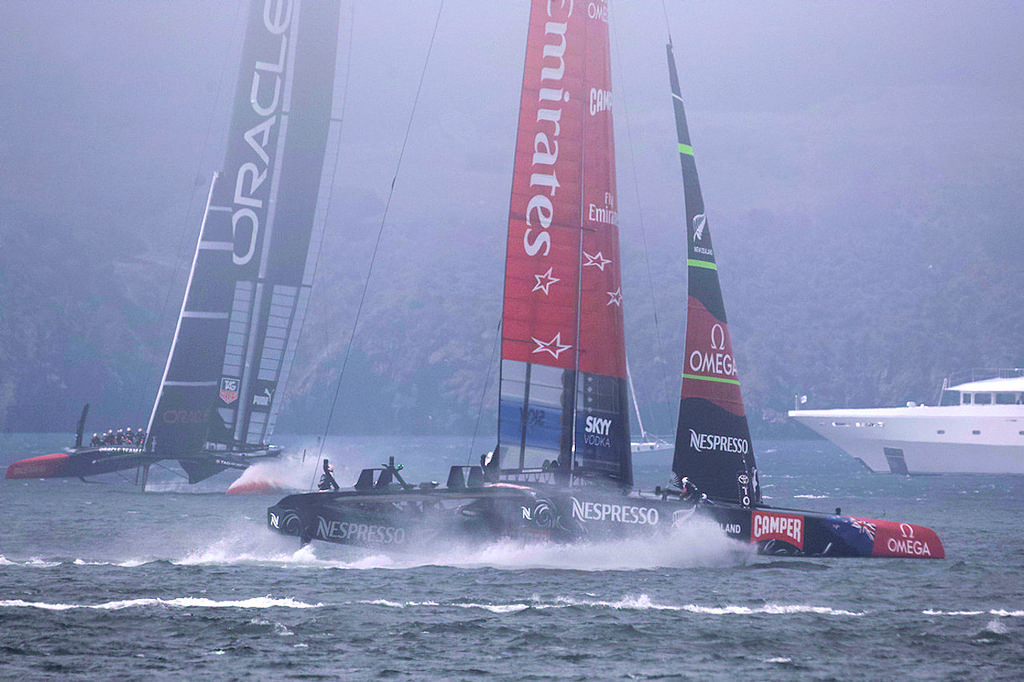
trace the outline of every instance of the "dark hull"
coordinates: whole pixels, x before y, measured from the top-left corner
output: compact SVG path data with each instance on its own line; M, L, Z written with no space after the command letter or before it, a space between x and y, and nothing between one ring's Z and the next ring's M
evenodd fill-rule
M175 457L159 456L140 447L110 446L72 448L63 453L55 453L33 457L15 462L7 467L5 479L30 479L74 477L83 479L121 471L136 469L167 460L177 461L188 476L189 483L196 483L227 469L243 470L258 460L280 456L280 448L268 448L246 452L223 450L204 450Z
M664 535L694 519L708 519L716 523L726 535L741 542L754 544L760 554L787 556L944 558L944 549L936 534L930 529L909 524L804 511L761 507L751 509L729 504L693 503L673 497L621 493L595 488L570 489L541 484L488 483L476 490L418 490L400 489L308 493L287 496L268 509L268 524L273 531L299 538L303 544L314 540L388 551L410 551L443 543L488 542L504 538L560 542L599 541Z

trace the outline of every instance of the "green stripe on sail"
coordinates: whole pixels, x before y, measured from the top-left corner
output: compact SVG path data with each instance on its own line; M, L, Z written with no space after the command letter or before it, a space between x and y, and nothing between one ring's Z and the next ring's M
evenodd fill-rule
M686 144L678 143L679 153L684 154L691 156L694 156L694 152L692 146Z
M731 384L739 386L739 381L736 379L730 379L704 376L700 375L695 375L684 373L683 376L684 379L690 379L713 382Z
M687 259L687 264L688 266L704 268L713 270L717 270L717 266L716 263L697 259Z

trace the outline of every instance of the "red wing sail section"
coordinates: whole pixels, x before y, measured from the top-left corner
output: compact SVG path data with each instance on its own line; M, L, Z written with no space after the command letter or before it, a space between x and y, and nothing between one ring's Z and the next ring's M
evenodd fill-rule
M506 262L499 429L502 468L507 469L539 468L544 461L556 461L560 468L630 483L629 440L625 404L625 366L615 189L607 15L604 4L554 3L536 0L531 10L511 197Z
M681 399L673 466L674 476L688 479L711 498L751 506L761 502L754 457L721 292L714 253L685 116L672 48L668 45L668 61L686 203L688 283L687 326Z

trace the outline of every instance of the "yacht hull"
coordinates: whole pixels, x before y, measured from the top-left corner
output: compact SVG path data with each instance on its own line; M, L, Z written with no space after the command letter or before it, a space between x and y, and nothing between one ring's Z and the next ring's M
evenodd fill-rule
M789 412L790 418L810 428L865 464L872 471L890 473L947 473L1024 474L1024 405L959 405L864 409L801 410Z

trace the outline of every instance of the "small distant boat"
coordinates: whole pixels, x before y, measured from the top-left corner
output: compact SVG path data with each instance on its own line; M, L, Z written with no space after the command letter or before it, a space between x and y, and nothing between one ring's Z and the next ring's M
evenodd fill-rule
M73 477L83 478L135 469L134 484L145 489L150 465L167 460L177 461L192 484L228 469L243 470L255 462L281 455L281 448L268 444L281 403L280 396L291 368L312 285L314 249L324 228L326 195L322 169L335 165L327 142L337 142L340 123L334 111L334 79L340 10L337 2L285 2L275 5L254 0L249 15L223 171L211 184L186 291L159 388L145 432L96 434L89 443L82 437L89 405L81 412L74 446L65 451L18 460L6 469L6 479Z
M632 454L667 453L673 451L674 445L671 439L649 433L644 426L641 415L632 379L632 375L627 364L627 376L630 394L640 433L639 437L631 439L630 446Z
M965 376L946 378L937 406L911 405L900 407L852 409L794 410L788 413L790 418L806 426L827 439L874 471L901 474L928 473L947 473L1024 474L1024 369L973 370Z
M364 469L352 489L326 491L333 478L325 475L320 491L287 496L266 510L270 529L298 538L391 551L501 538L563 542L661 536L697 518L721 528L725 534L768 555L942 558L945 551L935 531L920 525L769 506L763 503L717 272L670 42L667 53L685 195L689 290L682 390L670 485L640 492L633 485L615 187L607 13L576 5L534 0L530 16L507 239L499 389L497 446L474 466L452 466L446 484L408 482L392 458L379 468Z

